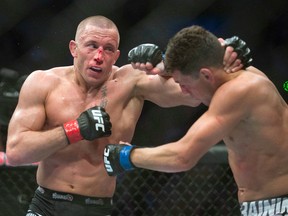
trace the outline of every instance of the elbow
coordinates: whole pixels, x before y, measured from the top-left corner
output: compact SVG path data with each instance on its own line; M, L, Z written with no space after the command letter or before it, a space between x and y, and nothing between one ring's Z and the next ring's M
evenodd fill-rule
M8 144L7 146L6 153L6 163L11 166L18 166L23 165L23 160L22 156L23 157L20 151L19 151L14 148L9 148Z
M12 166L17 166L21 165L21 161L17 155L12 151L12 152L7 150L6 153L6 163Z
M196 165L196 161L195 161L188 156L187 153L182 153L184 154L179 154L177 158L177 162L179 170L180 171L187 171L191 169Z

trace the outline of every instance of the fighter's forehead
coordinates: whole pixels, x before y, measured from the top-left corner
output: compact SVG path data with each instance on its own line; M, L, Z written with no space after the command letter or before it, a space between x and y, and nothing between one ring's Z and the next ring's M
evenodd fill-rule
M79 42L87 40L105 40L110 41L110 43L114 41L115 45L118 46L119 42L119 34L117 30L118 29L110 28L106 28L90 25L89 24L87 25L81 29L80 28L77 36L76 39Z

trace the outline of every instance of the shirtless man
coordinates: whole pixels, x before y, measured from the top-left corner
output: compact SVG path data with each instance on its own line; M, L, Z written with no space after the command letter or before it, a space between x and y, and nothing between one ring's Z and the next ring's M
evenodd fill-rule
M63 215L72 216L87 215L110 215L112 208L112 199L116 184L116 178L107 175L103 163L103 150L108 143L117 143L122 140L131 141L139 117L145 100L149 100L161 106L169 107L178 105L197 106L199 101L181 93L181 89L174 83L173 79L166 79L156 75L148 75L142 71L134 69L130 64L119 68L114 65L121 53L118 49L120 37L116 25L110 20L101 16L95 16L82 20L77 29L75 39L70 41L69 46L74 62L73 66L58 67L45 71L35 71L28 77L23 85L20 93L19 102L9 124L7 155L10 164L17 165L39 162L37 173L37 182L39 186L29 207L27 215L31 216L38 215Z
M287 105L271 81L260 71L253 67L249 67L245 70L240 70L234 73L226 73L222 64L224 50L219 44L215 36L201 27L193 26L181 30L169 41L166 53L165 66L167 71L171 73L175 82L179 84L183 92L209 106L208 110L193 124L184 137L178 141L151 148L139 148L129 145L108 145L104 151L104 159L107 172L112 176L124 171L137 167L164 172L179 172L186 171L194 167L202 156L214 145L223 139L227 147L229 163L238 187L238 197L241 207L241 215L263 215L267 216L276 215L288 215L288 159L287 155L288 149L288 109Z

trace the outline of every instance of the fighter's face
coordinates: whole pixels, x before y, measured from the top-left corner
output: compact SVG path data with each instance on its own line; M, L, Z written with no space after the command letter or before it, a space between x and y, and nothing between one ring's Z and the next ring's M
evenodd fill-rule
M195 78L190 75L183 75L179 70L175 70L172 74L173 74L173 78L175 82L179 84L183 93L186 94L190 94L191 96L192 97L200 101L204 104L207 105L209 105L211 99L211 95L210 95L208 90L209 88L209 84L201 75L197 78Z
M76 43L75 58L75 66L85 79L93 81L105 80L109 75L112 70L112 66L117 60L121 52L118 49L118 40L119 42L118 34L115 30L98 28L92 26L88 26L83 32Z

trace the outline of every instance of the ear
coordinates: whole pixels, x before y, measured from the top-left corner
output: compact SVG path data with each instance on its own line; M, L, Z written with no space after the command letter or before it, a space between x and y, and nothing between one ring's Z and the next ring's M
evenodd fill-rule
M201 68L200 71L200 77L209 82L214 83L215 77L214 78L214 74L210 69L206 68Z
M118 50L115 52L114 63L112 64L115 64L118 59L120 55L120 50Z
M76 42L73 40L72 39L69 43L69 49L71 54L74 58L77 57L77 51L76 53L77 46Z

